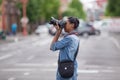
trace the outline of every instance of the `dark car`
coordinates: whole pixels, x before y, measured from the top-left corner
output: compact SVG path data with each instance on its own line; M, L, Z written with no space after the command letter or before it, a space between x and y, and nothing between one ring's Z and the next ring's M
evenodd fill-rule
M79 36L88 37L90 35L100 35L100 30L96 29L91 25L85 22L81 22L81 24L79 26L76 30L79 34ZM50 35L55 35L56 31L55 27L53 25L49 25L48 31ZM65 34L64 28L61 35L65 35L66 33Z
M80 36L87 37L90 35L100 35L100 30L94 28L93 25L92 25L88 23L84 22L85 23L81 23L77 29L77 33L78 32Z

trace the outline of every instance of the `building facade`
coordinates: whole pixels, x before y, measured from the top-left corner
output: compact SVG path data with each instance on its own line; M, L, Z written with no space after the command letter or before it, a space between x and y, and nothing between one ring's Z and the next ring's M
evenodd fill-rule
M20 25L20 10L16 7L16 3L20 0L3 0L2 5L2 10L1 8L2 16L1 14L2 18L2 27L3 31L7 32L8 33L12 32L11 31L11 27L13 23L16 23L18 26L18 31L20 31L21 30Z

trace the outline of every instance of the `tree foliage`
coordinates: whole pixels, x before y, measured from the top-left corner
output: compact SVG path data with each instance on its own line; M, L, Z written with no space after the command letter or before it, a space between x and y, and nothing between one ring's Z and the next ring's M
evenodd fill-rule
M58 12L60 4L58 3L60 3L59 0L42 0L41 5L39 5L39 10L38 8L39 12L39 16L41 19L49 21L47 20L49 20L51 16L58 17Z
M2 0L0 0L0 6L2 4Z
M72 0L72 1L69 5L68 11L67 9L63 14L63 16L74 16L80 18L85 19L86 15L83 9L83 7L82 3L78 0Z
M59 2L59 0L29 0L29 1L27 5L27 17L28 17L30 22L34 22L38 21L41 22L41 23L49 20L51 16L58 17L58 9L60 5ZM22 7L20 4L19 7L22 13Z
M111 16L115 17L120 16L120 8L119 10L120 6L120 0L108 0L108 3L105 14L107 15L105 16Z
M0 0L0 6L2 7L2 0ZM3 9L1 8L0 13L1 15L1 10Z

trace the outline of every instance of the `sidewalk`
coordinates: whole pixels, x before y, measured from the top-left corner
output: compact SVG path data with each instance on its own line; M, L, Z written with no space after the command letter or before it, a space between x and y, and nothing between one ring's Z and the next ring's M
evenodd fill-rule
M35 34L33 34L24 36L22 33L18 33L18 34L14 36L15 35L12 35L6 36L6 40L4 40L0 39L0 45L3 44L15 42L20 41L32 36L33 35Z

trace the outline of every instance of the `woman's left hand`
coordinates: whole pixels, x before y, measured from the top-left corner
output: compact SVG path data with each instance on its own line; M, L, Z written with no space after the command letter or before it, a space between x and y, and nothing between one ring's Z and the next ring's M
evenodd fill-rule
M62 31L62 27L61 29L58 24L55 26L55 27L57 31L57 32L61 32Z

